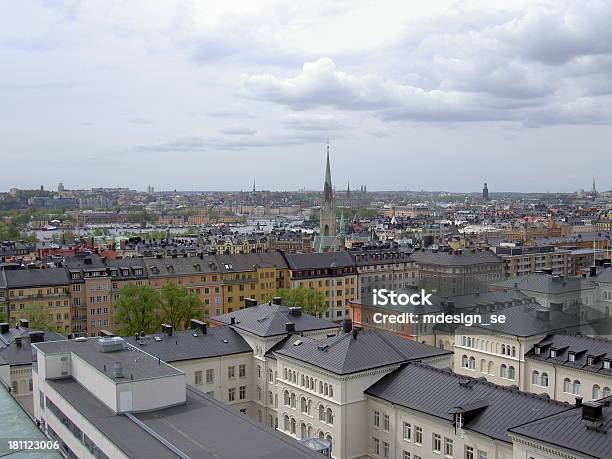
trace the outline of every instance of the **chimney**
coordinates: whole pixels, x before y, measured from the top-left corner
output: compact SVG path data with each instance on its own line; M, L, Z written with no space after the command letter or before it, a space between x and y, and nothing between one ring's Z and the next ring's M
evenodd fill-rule
M99 336L102 337L113 337L115 336L112 332L103 329L99 331Z
M3 323L0 323L0 334L5 334L9 332L9 323L5 322L1 322Z
M357 328L353 328L352 331L352 338L356 340L358 335L359 331Z
M298 317L302 315L302 308L300 307L290 307L289 309L289 313L290 315Z
M33 343L44 342L45 340L45 333L40 331L36 331L38 332L30 332L29 334L30 338L30 342Z
M590 266L589 271L589 276L592 277L596 276L597 272L597 267L595 266Z
M245 298L244 302L245 306L245 308L256 306L257 306L257 300L253 298Z
M277 305L281 305L282 303L282 298L277 296L272 298L272 304Z
M610 262L604 262L603 267L606 268L610 268L612 265Z
M582 419L584 420L591 421L595 422L601 419L603 414L603 408L601 404L594 402L583 402L581 406L582 406Z
M536 318L539 320L545 321L549 321L550 317L550 310L546 309L538 309L534 312L536 313Z
M295 331L295 323L291 322L287 322L285 325L286 327L286 331L289 333L294 333Z
M29 324L29 321L26 319L19 319L19 328L28 328Z
M22 344L22 337L20 336L16 337L15 336L14 340L16 347L21 348Z
M206 334L207 332L207 325L205 322L195 319L191 319L191 329L194 330L200 330L201 334Z
M342 327L343 333L350 333L352 329L352 321L350 318L346 318L343 320Z
M551 302L550 305L550 310L552 311L559 312L563 311L563 303L553 302Z
M230 323L231 325L235 325L235 317L231 316L233 317L230 317Z
M581 407L583 403L583 401L582 397L575 397L575 406L577 407Z

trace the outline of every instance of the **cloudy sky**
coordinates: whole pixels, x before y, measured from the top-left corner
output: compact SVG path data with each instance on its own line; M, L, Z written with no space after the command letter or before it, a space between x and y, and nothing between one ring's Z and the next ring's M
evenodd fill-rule
M570 191L590 187L594 175L600 189L612 189L612 0L497 1L313 0L299 1L21 0L3 3L0 20L0 188L55 187L61 179L68 188L103 186L190 190L249 189L255 176L258 188L278 190L322 187L325 143L330 140L333 178L337 188L367 184L369 189L476 191L487 181L491 191Z

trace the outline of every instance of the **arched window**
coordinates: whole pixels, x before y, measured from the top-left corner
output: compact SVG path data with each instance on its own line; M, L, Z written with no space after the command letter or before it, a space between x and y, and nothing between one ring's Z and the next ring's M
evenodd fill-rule
M297 433L296 432L296 420L293 418L291 418L290 428L290 432L293 434Z
M332 397L333 397L333 387L330 383L329 388L329 396Z
M470 356L468 365L469 364L468 368L472 370L475 370L475 357L471 356Z
M325 410L323 405L321 403L318 408L319 417L319 421L325 421Z
M468 360L467 355L462 355L462 367L464 368L468 368Z
M548 387L549 382L547 373L545 372L544 371L541 375L541 386L546 387Z
M440 349L444 349L444 344L442 340L439 340L438 346Z
M508 371L508 378L514 380L516 376L515 372L515 368L513 366L509 366Z
M597 400L600 398L601 392L600 386L596 384L596 385L593 386L592 393L592 398L593 400Z
M307 401L305 397L301 397L300 402L300 409L302 413L306 413L308 409Z
M312 426L309 425L307 429L307 434L308 438L311 438L312 436Z
M485 359L481 359L480 364L480 372L482 373L486 373L487 368L487 364Z
M538 371L534 370L532 374L532 384L537 385L541 385L541 379L540 375Z
M331 444L333 442L332 437L330 434L328 434L327 433L326 438Z
M505 364L501 364L500 369L500 377L505 378L507 378L508 374L508 372L507 368Z
M328 393L328 385L326 382L324 385L324 395L326 395L327 397Z
M324 438L324 433L323 431L319 431L318 436L320 438Z
M296 408L296 397L295 393L291 393L290 398L290 405L292 408Z
M500 352L500 344L498 343L496 343L496 353L499 354Z
M573 394L578 395L580 395L581 391L581 385L580 381L576 380L575 380L573 384Z
M516 357L516 347L514 346L512 346L511 355L512 357Z
M323 385L322 381L319 381L319 393L323 393Z
M288 431L289 429L289 416L285 414L284 417L284 422L283 427L285 431Z
M284 379L287 380L288 378L288 372L287 368L284 368Z
M302 439L306 438L307 434L306 427L305 423L301 423L300 426L300 438Z
M506 353L506 348L504 344L502 344L501 347L501 353L505 355Z
M493 361L489 361L487 371L487 373L491 375L494 374L494 365Z
M563 382L563 391L566 393L572 393L572 386L571 381L569 378L565 378Z
M290 400L289 393L286 389L283 394L284 397L283 402L285 406L289 406L290 404Z
M611 392L611 391L610 387L604 387L602 393L602 397L605 397L603 398L610 396Z
M301 376L301 386L305 386L305 378L303 374Z
M333 413L331 408L328 408L326 412L326 420L327 424L333 425L334 419Z
M307 414L310 415L311 415L312 407L312 401L309 399L307 403Z

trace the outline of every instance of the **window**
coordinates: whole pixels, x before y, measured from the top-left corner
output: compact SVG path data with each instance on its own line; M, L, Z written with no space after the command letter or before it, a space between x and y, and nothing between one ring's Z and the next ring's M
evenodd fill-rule
M388 414L384 414L383 419L383 428L385 431L389 431L390 429L390 418Z
M202 385L202 371L195 371L195 385Z
M409 452L405 450L403 450L402 453L402 459L410 459L410 452Z
M319 405L318 409L319 417L319 421L325 421L325 410L323 405Z
M374 437L373 438L373 451L375 455L379 456L380 454L380 441L378 438Z
M376 427L380 427L380 414L378 411L374 411L373 414L373 425Z
M331 408L328 408L326 412L326 421L328 424L333 425L334 419L333 413Z
M411 427L410 423L404 421L403 424L403 431L402 429L403 435L403 439L406 441L411 441Z
M600 390L600 386L598 385L594 385L592 391L592 399L595 400L599 399L601 391Z
M385 458L389 458L389 443L383 441L383 457Z
M228 401L231 402L235 401L235 392L236 392L235 388L229 388L228 391Z
M209 384L213 383L214 381L214 369L207 369L206 372L206 383Z
M546 387L548 387L548 377L547 373L543 372L541 375L541 386Z
M465 459L474 459L474 451L473 447L469 446L465 446Z
M514 380L515 378L515 368L513 366L509 366L508 371L508 379L510 379Z
M246 365L244 364L240 364L239 367L239 378L243 378L246 377Z
M444 452L445 456L450 457L454 456L453 455L453 440L449 438L445 438L444 448Z
M415 443L420 445L421 444L422 444L423 435L423 431L421 427L416 426L414 427L415 437Z
M536 370L535 369L532 373L532 384L537 385L541 385L541 378L539 372Z
M487 453L486 451L478 450L478 459L487 459Z
M440 453L442 448L442 440L440 435L436 433L433 433L432 438L432 451L436 453Z
M234 379L235 377L235 366L229 366L228 369L228 379Z
M246 386L240 386L239 389L239 399L242 400L246 399Z

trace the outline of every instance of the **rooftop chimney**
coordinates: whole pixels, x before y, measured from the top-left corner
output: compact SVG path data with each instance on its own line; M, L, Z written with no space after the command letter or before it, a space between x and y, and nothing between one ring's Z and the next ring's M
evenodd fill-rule
M590 266L589 271L589 276L592 277L596 276L597 272L597 267L595 266Z
M286 325L286 331L289 333L294 333L295 331L295 323L291 322L288 322L284 325Z
M352 328L352 320L349 318L345 318L342 323L342 329L344 333L347 333L351 332Z
M293 316L301 316L302 314L302 308L300 307L290 307L289 310L289 314Z
M538 309L534 312L536 313L536 318L539 320L548 321L550 318L550 310L546 309Z
M353 328L352 333L352 338L356 340L358 335L359 331L357 328Z
M201 334L206 334L207 332L207 325L205 322L195 319L191 319L191 329L194 330L200 330Z
M0 334L5 334L9 332L9 323L5 322L1 322L3 323L0 323Z
M590 421L596 421L602 418L603 412L603 408L601 404L594 402L583 402L581 406L582 406L582 419Z
M29 324L29 321L26 319L19 319L19 328L28 328Z
M277 296L272 298L272 303L276 305L281 305L282 303L282 298Z
M233 317L230 317L230 323L231 325L235 325L235 317L231 316Z
M256 306L257 306L257 300L253 298L245 298L244 302L245 306L245 308Z
M45 333L41 331L38 331L34 332L30 332L29 334L30 338L30 342L33 343L44 342L45 340Z

